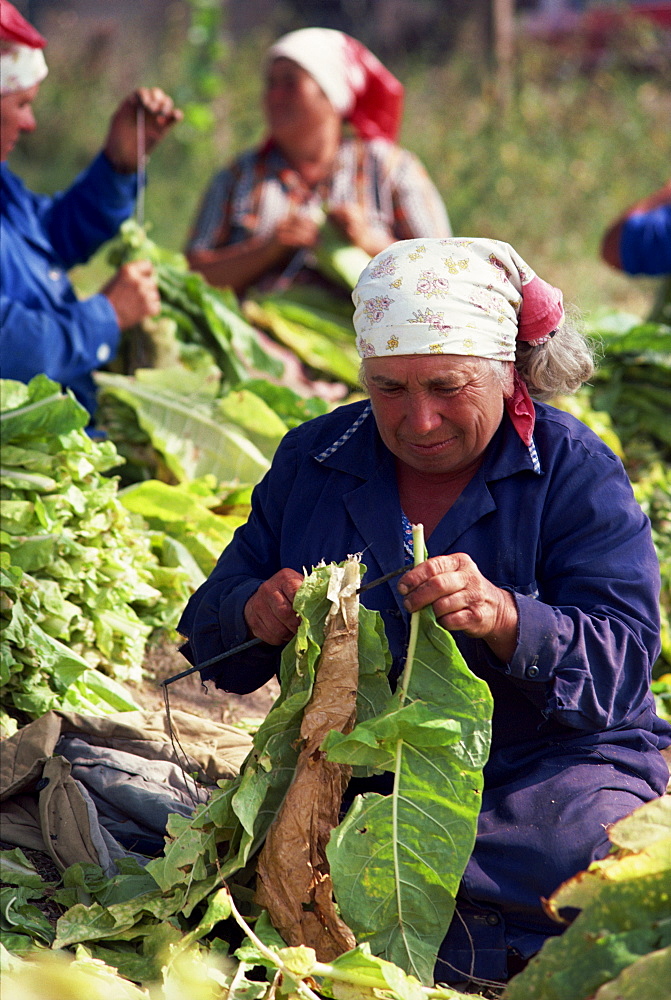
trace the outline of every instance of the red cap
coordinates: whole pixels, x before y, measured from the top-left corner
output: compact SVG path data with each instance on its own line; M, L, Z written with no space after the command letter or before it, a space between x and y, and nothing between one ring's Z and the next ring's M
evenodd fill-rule
M0 0L0 40L21 44L33 48L44 48L47 43L45 38L28 22L8 0Z

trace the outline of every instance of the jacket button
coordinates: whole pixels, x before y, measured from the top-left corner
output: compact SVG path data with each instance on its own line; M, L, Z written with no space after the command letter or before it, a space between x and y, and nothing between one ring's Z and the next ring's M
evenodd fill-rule
M494 913L489 913L486 918L486 923L491 926L496 926L499 922L499 917Z
M526 670L526 676L530 678L534 678L539 674L539 670L537 666L531 664Z

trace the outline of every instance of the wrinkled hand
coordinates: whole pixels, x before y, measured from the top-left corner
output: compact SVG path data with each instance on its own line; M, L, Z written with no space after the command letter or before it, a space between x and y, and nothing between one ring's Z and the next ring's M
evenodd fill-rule
M299 620L293 609L293 600L304 579L303 575L291 569L285 568L276 573L268 580L263 583L247 602L244 609L244 617L251 634L272 645L279 645L287 642L294 636L298 628Z
M138 260L123 265L101 291L109 300L116 314L120 329L124 330L130 328L149 316L157 315L161 307L160 298L153 266L148 260Z
M362 210L357 204L345 204L331 207L328 213L328 218L350 243L361 248L372 256L380 252L393 242L395 238L391 233L384 234L377 230L372 230L369 226Z
M318 238L319 228L316 222L306 214L292 213L280 221L275 228L274 239L281 248L294 249L314 246Z
M483 576L472 558L463 552L431 558L404 574L398 585L398 590L405 597L404 605L410 613L432 605L439 625L450 631L462 631L467 635L485 640L495 654L504 661L511 659L516 647L518 614L512 594L495 586Z
M127 96L121 103L112 117L104 149L105 154L117 171L124 173L132 173L138 170L138 107L144 108L144 137L145 153L148 155L171 128L183 118L183 113L174 107L172 99L159 87L140 88Z

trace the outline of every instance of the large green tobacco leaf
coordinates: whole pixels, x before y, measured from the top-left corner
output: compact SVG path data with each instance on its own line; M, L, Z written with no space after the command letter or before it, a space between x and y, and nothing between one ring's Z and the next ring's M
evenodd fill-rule
M357 797L343 822L332 834L327 853L336 896L343 918L359 940L369 942L372 952L392 962L423 981L432 984L436 954L451 920L458 885L473 847L483 788L482 770L489 752L492 700L487 685L471 673L450 634L437 625L431 608L420 612L417 645L404 693L393 696L383 714L357 725L349 736L331 732L324 745L330 759L345 763L369 765L392 772L394 783L391 795L367 794Z
M257 483L269 467L270 461L246 435L242 429L231 423L221 420L203 400L156 384L155 373L138 372L133 380L125 376L101 373L97 376L98 382L106 393L112 393L135 411L138 423L149 437L153 446L161 455L166 465L177 481L194 479L207 473L213 474L219 482Z
M505 994L506 1000L586 1000L593 996L598 987L609 981L646 954L671 945L671 920L669 916L669 900L671 896L671 879L668 872L629 880L618 884L605 883L597 898L581 913L560 938L550 938L523 972L512 980Z
M247 389L239 387L218 398L214 407L214 413L219 417L240 428L248 438L268 460L272 460L279 444L287 430L286 424L260 396Z
M230 542L237 527L244 523L247 518L237 515L218 515L210 510L202 497L191 488L193 481L175 486L152 479L129 486L119 492L119 500L130 512L141 515L151 528L167 534L173 541L181 544L196 562L201 577L195 581L198 585L213 569L220 554Z

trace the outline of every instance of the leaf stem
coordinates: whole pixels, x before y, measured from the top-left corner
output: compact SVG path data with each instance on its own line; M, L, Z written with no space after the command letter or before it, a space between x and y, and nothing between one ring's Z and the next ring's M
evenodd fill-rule
M402 765L404 741L400 738L396 745L393 788L392 793L392 832L394 879L396 891L396 902L400 928L405 940L405 929L403 915L403 902L401 894L401 865L398 851L399 839L399 819L398 812L400 776ZM415 611L411 617L408 649L399 694L399 700L401 707L405 703L413 668L413 663L419 631L420 613ZM412 525L413 539L414 565L417 566L424 558L424 536L423 525ZM412 951L408 946L408 955Z
M328 979L369 989L382 989L379 974L363 972L359 973L351 969L341 970L335 965L315 962L312 971L313 975L324 979ZM448 992L443 987L437 986L432 987L423 985L413 980L412 984L417 991L421 991L428 1000L444 1000L451 997L455 1000L459 994ZM403 994L389 987L390 996L401 997Z
M400 701L401 705L405 702L412 672L412 667L419 631L420 613L416 612L411 615L409 640L405 665L401 681ZM424 530L422 525L412 525L413 538L414 566L419 565L425 558Z
M227 890L229 897L232 917L253 943L259 952L273 964L282 974L294 983L298 994L306 1000L320 1000L319 996L310 989L306 984L296 977L273 950L267 947L255 933L236 908L233 898L229 890Z

